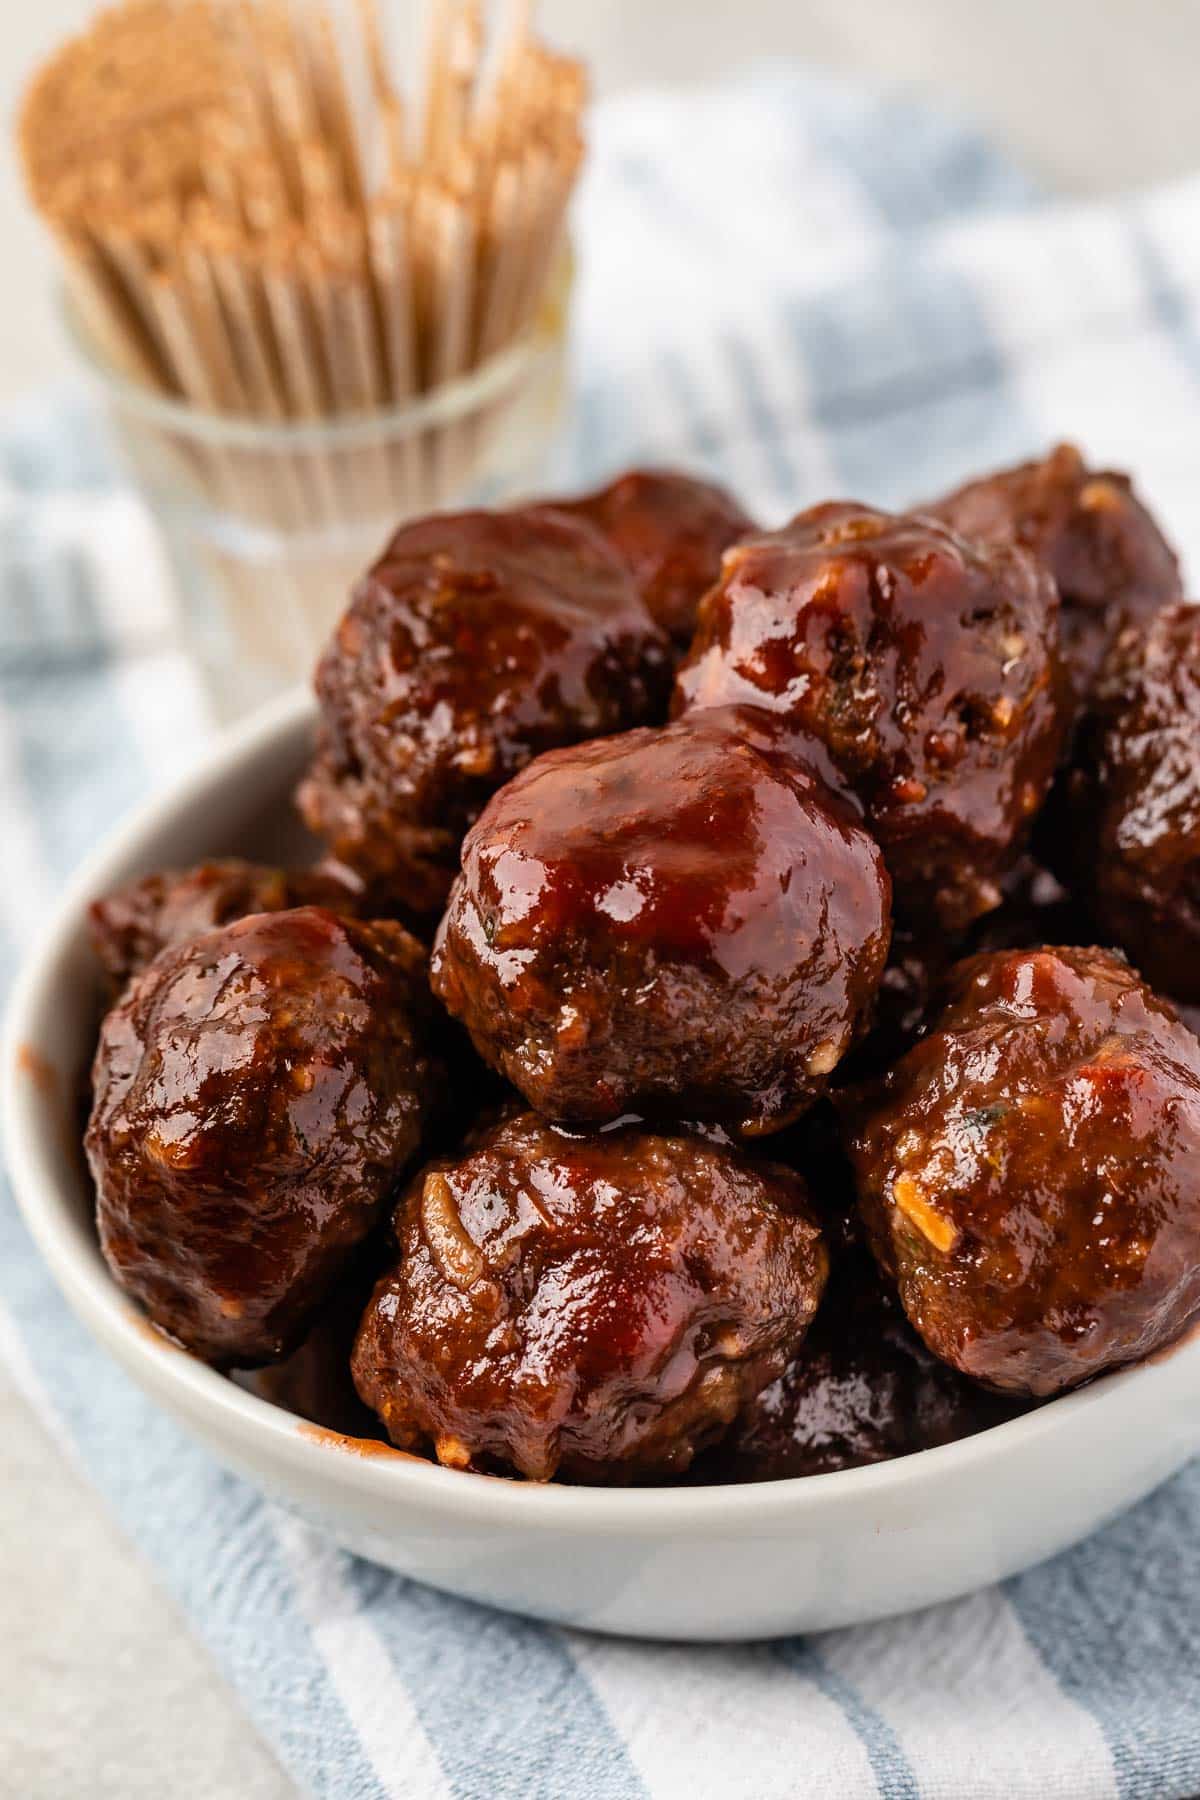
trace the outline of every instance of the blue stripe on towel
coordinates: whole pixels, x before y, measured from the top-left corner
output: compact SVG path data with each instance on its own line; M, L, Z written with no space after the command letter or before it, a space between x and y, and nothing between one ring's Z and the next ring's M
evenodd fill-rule
M774 390L765 360L746 334L731 330L723 334L721 348L732 369L745 419L747 433L759 446L777 503L771 510L785 515L798 509L802 485L799 471L789 451L785 418L780 405L785 396Z
M777 1654L794 1671L809 1680L842 1711L863 1744L878 1785L880 1800L919 1800L918 1784L898 1739L888 1722L859 1695L852 1685L828 1666L815 1648L803 1639L777 1645Z
M948 467L980 469L1008 454L1025 433L1009 365L969 282L954 270L899 250L882 253L860 279L782 301L781 310L805 376L810 414L824 436L845 494L886 504L905 504L940 487Z
M122 1525L156 1564L171 1591L195 1622L294 1775L318 1793L346 1800L385 1800L385 1794L329 1681L326 1665L297 1606L290 1575L279 1554L264 1503L249 1486L221 1469L109 1362L67 1309L6 1196L0 1207L0 1265L5 1269L5 1304L29 1345L40 1381L92 1477L102 1489Z
M901 88L876 91L823 74L787 69L762 76L764 91L786 104L831 165L852 175L855 191L874 214L880 232L906 236L958 217L1031 205L1040 197L1038 187L1024 172L997 158L987 140L963 121L929 109Z
M1123 1800L1189 1800L1200 1792L1200 1622L1195 1603L1200 1587L1200 1469L1194 1466L1154 1496L1078 1548L1006 1584L1006 1590L1026 1632L1065 1691L1093 1714L1110 1745Z
M633 1800L645 1791L616 1732L553 1628L504 1615L402 1579L360 1561L347 1558L347 1578L384 1643L461 1800L559 1800L559 1795L580 1794L591 1800Z
M1197 318L1196 295L1183 289L1173 275L1163 252L1138 214L1136 206L1130 204L1125 213L1126 232L1131 258L1143 281L1148 314L1162 330L1168 344L1193 383L1200 386L1200 322Z
M67 877L114 817L126 811L145 795L151 776L122 718L123 708L111 681L111 658L105 652L68 664L57 658L34 679L20 661L0 665L0 701L18 746L30 816L37 818L45 863L55 878Z

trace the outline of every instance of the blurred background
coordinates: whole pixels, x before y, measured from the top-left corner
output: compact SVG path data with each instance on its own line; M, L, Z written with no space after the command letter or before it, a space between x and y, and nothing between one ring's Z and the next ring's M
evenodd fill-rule
M726 77L740 65L788 57L851 75L914 85L986 131L1052 195L1106 194L1200 167L1200 116L1192 80L1200 45L1200 9L1177 0L1051 0L689 0L542 0L538 18L547 40L586 59L599 97L658 83L699 83ZM0 1722L0 1795L237 1796L237 1800L283 1800L292 1790L213 1668L80 1474L32 1420L0 1367L0 1590L4 1592L0 1692L21 1700ZM68 358L50 302L51 251L22 189L8 131L0 164L0 407L68 379ZM0 0L0 97L8 123L34 64L93 14L95 0Z
M919 85L953 104L996 135L1052 192L1096 193L1179 173L1200 163L1200 119L1192 77L1200 47L1200 10L1177 0L1142 0L1134 7L1086 0L943 0L544 0L539 14L547 39L588 59L599 95L653 82L698 82L726 75L740 63L789 55L843 71ZM62 374L64 354L46 299L49 249L22 193L11 151L0 161L0 239L6 247L0 290L0 400ZM0 97L9 120L25 77L36 61L93 13L89 0L9 0L0 10Z

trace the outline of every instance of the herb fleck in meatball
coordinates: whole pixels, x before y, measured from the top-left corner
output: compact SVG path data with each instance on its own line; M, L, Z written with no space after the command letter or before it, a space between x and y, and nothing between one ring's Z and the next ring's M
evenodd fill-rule
M896 1279L907 1317L935 1355L997 1390L1046 1396L1147 1354L1174 1338L1200 1308L1200 1044L1120 958L1100 949L997 951L968 959L954 971L951 1002L934 1027L880 1083L853 1102L851 1149L862 1207L877 1257Z
M1142 633L1130 626L1119 636L1098 683L1090 717L1085 721L1059 815L1071 838L1070 857L1078 888L1087 894L1102 934L1119 944L1153 985L1188 1003L1200 1002L1200 608L1182 604L1162 610Z
M721 579L702 602L695 644L676 679L675 714L727 703L760 704L784 720L799 741L819 740L845 786L856 794L889 865L899 921L957 931L1001 901L1000 877L1016 858L1051 781L1067 727L1067 689L1057 650L1058 597L1047 571L1019 549L969 545L932 520L883 514L843 501L804 512L781 530L745 539L726 554Z
M877 850L846 803L780 743L780 729L767 714L734 709L547 754L496 795L464 844L463 867L435 945L432 984L451 1012L466 1023L479 1050L544 1114L563 1121L601 1123L625 1113L714 1120L748 1134L780 1129L820 1093L869 1012L886 956L889 932L888 878Z
M162 952L132 983L102 1026L94 1068L94 1103L85 1144L96 1185L101 1248L117 1280L177 1341L218 1366L250 1365L282 1357L303 1338L329 1288L379 1215L419 1145L436 1078L425 1044L424 952L398 924L355 924L320 908L250 916Z
M253 913L277 912L308 904L323 904L338 912L359 910L354 891L321 870L287 871L235 859L215 860L188 869L155 872L100 897L89 909L89 927L94 952L117 992L164 948Z
M739 538L757 528L735 499L721 487L685 474L666 470L633 470L601 489L570 502L554 504L565 511L588 520L602 532L629 568L650 613L681 652L689 646L695 627L697 606L704 593L720 576L722 553Z
M617 554L587 523L542 509L437 515L403 526L359 585L316 674L322 720L316 758L297 796L305 820L367 884L396 884L411 907L427 911L439 909L457 866L460 840L491 794L542 750L655 721L663 713L670 676L668 647Z
M1089 469L1077 449L1065 443L1045 457L971 482L927 509L966 537L989 543L1017 543L1038 556L1054 574L1060 593L1062 651L1077 701L1086 698L1109 645L1123 622L1145 620L1181 594L1178 562L1155 521L1123 474Z
M396 1218L401 1260L381 1281L360 1326L352 1364L358 1389L401 1449L432 1447L443 1464L506 1470L540 1482L559 1474L592 1483L676 1475L729 1426L743 1404L779 1373L804 1336L826 1279L827 1257L798 1176L693 1138L623 1126L589 1138L567 1136L530 1113L502 1123L461 1159L434 1161L414 1180Z

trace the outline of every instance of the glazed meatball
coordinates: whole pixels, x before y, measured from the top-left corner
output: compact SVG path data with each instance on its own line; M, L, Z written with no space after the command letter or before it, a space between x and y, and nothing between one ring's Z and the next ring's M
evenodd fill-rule
M352 1362L358 1391L402 1449L432 1445L441 1463L498 1469L543 1482L557 1473L586 1482L616 1482L681 1473L699 1449L723 1433L744 1403L779 1373L802 1339L825 1282L828 1259L798 1176L689 1137L624 1126L592 1137L569 1137L528 1112L502 1124L460 1160L434 1161L416 1178L396 1215L401 1260L381 1281L361 1325Z
M780 729L765 713L731 709L546 755L495 796L463 845L463 868L434 946L433 989L469 1029L478 1049L541 1112L562 1122L601 1123L629 1111L649 1116L710 1118L748 1135L780 1129L820 1092L868 1013L886 957L889 927L888 879L879 853L846 804L780 743Z
M1066 687L1057 654L1057 596L1048 573L1019 549L972 547L932 520L888 515L837 501L802 514L781 530L748 538L725 554L722 579L701 605L696 640L676 682L675 714L724 703L758 703L784 718L799 740L819 739L845 784L858 796L892 873L898 919L958 931L1001 901L999 878L1015 858L1049 786L1067 727Z
M884 1269L895 1276L908 1318L934 1355L998 1390L1046 1396L1152 1352L1178 1335L1200 1306L1200 1043L1117 955L1093 948L984 953L957 966L950 1004L932 1029L881 1083L851 1104L851 1153L871 1242Z
M698 1479L732 1481L763 1481L820 1474L876 1463L956 1441L1017 1415L1021 1404L985 1390L932 1356L909 1326L895 1296L881 1280L870 1257L861 1251L836 1265L810 1333L785 1371L750 1403L731 1432L693 1471Z
M1067 782L1063 817L1072 837L1070 858L1080 891L1086 891L1103 935L1119 944L1153 985L1188 1003L1200 1003L1200 608L1185 604L1163 609L1142 633L1131 627L1121 633L1105 665Z
M1077 701L1086 698L1105 654L1123 620L1144 620L1181 594L1178 560L1125 474L1090 470L1077 449L1064 443L1046 457L973 481L927 509L966 537L989 543L1016 543L1031 551L1049 567L1060 590L1062 650Z
M157 872L131 882L95 901L89 910L89 928L93 950L117 992L165 947L183 942L249 914L281 911L308 904L322 904L338 911L354 911L357 903L352 889L320 870L288 871L235 859L211 861L188 869Z
M650 613L680 652L688 648L695 628L697 606L704 593L719 578L722 553L739 538L757 528L735 499L720 486L672 471L633 470L597 491L556 507L591 521L603 534L628 566Z
M668 648L616 553L587 522L537 509L438 515L403 526L359 585L316 674L322 718L315 761L298 794L301 813L337 857L370 883L398 885L417 910L439 910L456 868L461 838L491 794L541 751L661 718L670 677Z
M304 1335L331 1284L378 1217L418 1145L437 1079L425 1046L424 952L398 924L355 924L323 909L306 908L248 917L162 952L131 984L102 1026L94 1068L94 1103L85 1144L97 1191L101 1248L116 1278L164 1331L216 1366L249 1365L284 1356Z

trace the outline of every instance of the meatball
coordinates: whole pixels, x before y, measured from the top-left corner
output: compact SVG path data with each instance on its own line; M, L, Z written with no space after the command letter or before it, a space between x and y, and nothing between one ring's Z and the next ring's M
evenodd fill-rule
M748 1135L779 1129L815 1099L866 1017L886 958L889 929L888 881L882 858L846 803L783 746L774 720L750 709L730 709L547 754L496 795L464 843L462 868L434 946L434 990L469 1029L479 1051L541 1112L562 1122L603 1123L625 1113L715 1120Z
M1017 1415L1022 1404L987 1391L933 1357L909 1326L895 1296L881 1280L870 1257L861 1252L835 1265L825 1296L804 1344L783 1373L752 1401L726 1439L694 1470L697 1478L730 1481L761 1481L812 1475L867 1465L953 1442Z
M309 826L367 883L400 885L410 905L425 911L439 910L457 866L460 841L490 795L540 751L654 721L663 714L670 675L669 650L619 557L587 522L536 509L503 513L480 511L431 516L402 527L358 587L316 674L322 717L315 760L298 793L299 806Z
M436 1078L425 1044L424 952L398 924L356 924L317 907L248 917L163 951L133 982L103 1023L93 1073L95 1098L85 1144L96 1186L101 1247L116 1278L164 1331L217 1366L249 1365L282 1357L300 1341L353 1249L366 1237L419 1144Z
M907 1317L935 1355L997 1390L1046 1396L1153 1351L1177 1335L1200 1307L1200 1043L1119 957L1100 949L1051 949L984 953L957 966L949 1005L934 1027L877 1087L855 1097L850 1147L866 1222L879 1262L896 1278Z
M570 502L553 503L562 510L586 519L599 529L626 563L653 618L680 651L687 650L694 632L698 602L720 575L722 553L739 538L757 528L730 493L717 485L673 471L633 470L601 489Z
M757 703L784 718L799 740L819 739L844 783L858 796L892 873L898 919L958 931L1000 902L999 877L1014 860L1050 784L1067 726L1066 687L1057 652L1057 596L1050 576L1019 548L970 546L937 523L833 502L804 513L780 530L749 538L726 553L721 581L705 596L692 649L677 678L674 713L728 703Z
M182 943L209 930L253 913L277 912L308 904L324 904L339 912L358 910L353 890L322 870L288 871L235 859L211 861L189 869L151 873L96 900L89 909L89 927L93 951L117 992L167 945Z
M1200 609L1182 603L1162 610L1143 633L1131 627L1120 634L1104 668L1067 783L1063 819L1071 833L1070 859L1079 889L1087 892L1102 934L1120 944L1150 983L1185 1002L1200 1003Z
M1015 543L1034 553L1050 568L1060 590L1062 651L1077 701L1086 698L1107 650L1123 620L1143 620L1182 594L1177 558L1124 474L1089 470L1077 448L1063 443L1045 458L978 479L933 503L928 510L966 537L991 543Z
M826 1279L827 1256L798 1176L693 1138L625 1126L591 1137L571 1137L528 1112L499 1125L460 1160L434 1161L414 1180L396 1215L401 1260L381 1281L363 1318L352 1359L356 1386L401 1449L432 1445L440 1462L459 1467L496 1468L544 1482L559 1473L584 1482L614 1482L678 1474L784 1366L802 1339Z

